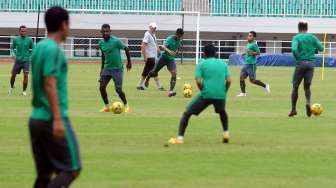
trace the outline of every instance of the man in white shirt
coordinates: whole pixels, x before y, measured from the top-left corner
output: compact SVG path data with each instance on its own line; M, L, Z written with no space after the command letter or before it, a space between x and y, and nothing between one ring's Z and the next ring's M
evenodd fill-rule
M154 68L155 64L157 58L160 53L160 50L157 44L155 33L157 28L157 24L153 22L149 24L149 28L144 35L144 36L141 47L142 54L144 58L145 65L142 74L142 76L137 87L138 90L143 90L148 86L145 86L145 80L151 70ZM164 89L161 84L158 78L158 75L155 75L154 79L156 83L157 88L162 91L164 91Z

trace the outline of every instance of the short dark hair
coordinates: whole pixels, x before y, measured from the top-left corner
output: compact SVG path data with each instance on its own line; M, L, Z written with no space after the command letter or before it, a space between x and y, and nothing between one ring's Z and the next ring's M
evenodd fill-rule
M258 34L254 31L250 31L249 34L250 32L253 36L254 37L258 36L256 35Z
M24 28L28 28L24 25L22 25L19 27L19 31L20 30Z
M57 6L55 6L48 9L45 14L45 22L47 29L48 32L54 32L59 31L63 22L69 22L69 15L67 11L61 7Z
M205 45L203 49L203 53L208 57L215 57L216 55L216 47L212 44L208 44L206 45Z
M182 28L178 28L176 31L176 35L184 35L184 30Z
M298 24L298 30L301 31L307 31L308 29L308 23L304 21L300 21Z
M110 29L110 25L108 24L103 24L101 27L101 29L107 28Z

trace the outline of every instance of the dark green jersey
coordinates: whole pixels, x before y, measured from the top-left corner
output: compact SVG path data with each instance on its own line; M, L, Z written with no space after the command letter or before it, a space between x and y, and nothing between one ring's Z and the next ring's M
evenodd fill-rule
M67 82L67 72L68 66L66 58L62 50L55 41L49 38L46 38L38 43L33 51L32 56L32 90L33 96L32 103L33 109L31 117L35 119L46 120L52 120L52 114L45 89L44 84L44 78L50 76L55 78L57 82L57 90L59 103L61 114L63 118L68 117L68 105Z
M118 38L113 36L112 35L108 41L106 41L103 39L102 38L99 42L99 46L103 54L105 59L104 64L104 69L123 69L123 65L122 61L121 54L120 50L123 49L127 48L125 44Z
M16 60L19 60L19 62L29 61L30 59L31 51L34 47L34 44L32 38L27 36L23 37L19 36L17 36L13 41L11 45L11 48L16 57Z
M245 64L256 64L256 56L249 53L254 52L260 53L260 50L256 42L257 41L251 41L253 42L248 42L247 46L246 47L245 62L244 60Z
M317 53L317 51L322 51L323 49L323 47L321 43L318 38L314 35L309 33L300 33L293 37L292 42L292 51L293 55L297 62L308 61L314 61L315 59L315 53Z
M225 99L227 91L226 90L226 81L230 74L229 70L227 65L223 60L215 58L209 58L200 63L196 66L195 75L196 79L200 79L203 80L203 87L201 91L201 96L206 99Z
M175 39L174 35L172 35L168 37L164 42L164 46L165 46L169 49L175 52L180 48L182 44L181 40L179 40ZM163 52L162 56L163 56L168 59L170 60L174 60L176 58L168 53L169 52L165 52L167 51Z

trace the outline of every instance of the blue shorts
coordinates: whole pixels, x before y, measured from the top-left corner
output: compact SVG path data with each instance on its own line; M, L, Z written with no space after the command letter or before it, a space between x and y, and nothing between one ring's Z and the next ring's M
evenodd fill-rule
M16 60L12 69L12 73L13 75L20 74L21 72L22 69L24 73L29 73L29 68L30 64L29 61L24 61Z
M155 68L154 66L153 72L157 73L165 66L167 66L167 69L170 71L176 71L176 65L175 60L170 60L163 56L161 56L158 62L158 63L155 64Z
M256 78L256 71L257 67L256 64L245 64L241 70L240 76L244 78L245 78L249 77L251 80L255 80Z
M109 82L112 78L113 80L116 89L117 88L122 88L123 82L123 69L103 69L100 80L101 85L102 85L106 86Z

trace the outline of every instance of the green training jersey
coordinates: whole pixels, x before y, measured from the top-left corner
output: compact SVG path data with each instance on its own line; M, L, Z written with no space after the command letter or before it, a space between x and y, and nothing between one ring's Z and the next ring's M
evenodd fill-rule
M318 38L314 35L309 33L300 33L293 37L292 42L292 53L297 62L308 61L314 61L315 59L315 53L316 53L323 50L323 47L321 43Z
M201 91L201 96L206 99L225 99L227 94L226 87L226 81L230 74L229 70L227 65L223 60L215 58L209 58L200 63L196 66L195 75L196 79L202 79L203 81L203 87Z
M256 64L256 56L248 53L251 52L256 52L260 53L260 50L256 42L257 41L251 41L253 42L248 42L247 46L246 47L245 62L244 60L245 64Z
M99 42L99 46L103 54L105 59L103 68L106 69L123 69L123 65L121 55L120 49L124 49L128 47L118 38L113 36L112 35L108 41L106 41L103 39L102 38Z
M67 71L68 67L67 60L62 50L54 40L49 38L46 38L39 42L33 51L32 56L32 91L33 95L32 104L33 108L31 116L34 119L45 120L47 121L52 119L52 114L45 89L44 84L44 78L50 76L55 78L57 82L57 91L60 109L62 117L64 118L68 117L68 105L67 82Z
M16 60L20 61L18 62L23 62L31 60L30 59L31 51L34 47L34 44L32 38L27 36L24 37L18 36L12 41L11 48L14 54L15 54Z
M175 35L172 35L168 37L164 42L164 46L165 46L169 49L175 52L180 48L182 44L181 40L176 40L174 36ZM170 55L167 51L163 52L162 56L163 56L168 59L170 60L174 60L175 58L175 56Z

